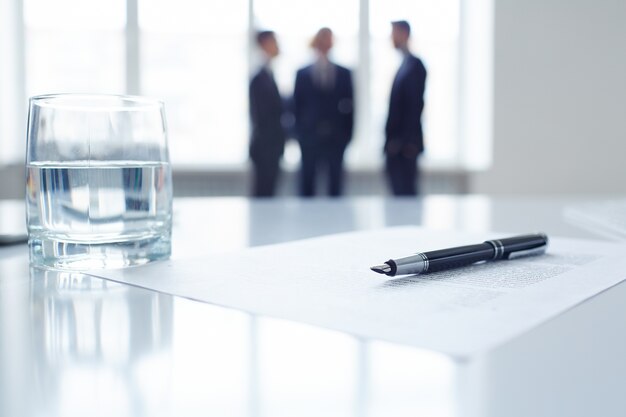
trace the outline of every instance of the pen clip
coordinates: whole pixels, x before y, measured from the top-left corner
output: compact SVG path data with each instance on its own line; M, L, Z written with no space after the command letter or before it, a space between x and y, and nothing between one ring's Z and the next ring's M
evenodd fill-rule
M508 253L508 257L506 254L505 258L510 260L513 259L529 256L534 255L540 255L545 253L546 251L546 246L542 246L540 247L517 251Z

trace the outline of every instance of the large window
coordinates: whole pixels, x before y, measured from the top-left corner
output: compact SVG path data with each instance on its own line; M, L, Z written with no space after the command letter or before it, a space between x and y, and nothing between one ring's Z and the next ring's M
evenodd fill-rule
M192 0L140 0L139 5L140 51L140 93L161 98L165 101L170 134L171 159L176 164L190 163L195 164L214 165L243 163L247 155L248 116L247 108L248 50L248 0L228 0L214 1Z
M87 2L79 0L24 0L24 14L26 65L26 96L49 93L74 92L123 93L125 87L124 52L125 0L109 0L105 2Z
M175 166L190 164L207 168L225 166L245 167L249 137L247 87L250 74L260 64L252 35L257 28L276 30L282 51L274 69L282 94L291 94L297 69L313 61L309 41L319 27L328 26L335 32L334 61L353 69L356 99L357 129L348 154L350 166L375 166L380 163L389 90L401 58L390 42L390 20L407 19L413 26L412 50L423 59L428 71L424 122L427 160L433 163L462 164L473 149L485 149L484 143L475 146L467 140L482 140L467 134L467 127L476 125L475 118L467 119L467 92L482 93L466 86L473 82L459 69L468 67L463 51L473 36L462 35L464 24L463 0L326 0L286 2L281 0L115 0L86 2L78 0L6 0L2 7L18 19L18 24L0 26L0 53L15 57L0 64L0 86L11 86L0 91L0 162L20 161L23 156L23 130L26 114L25 98L31 95L54 92L137 93L165 100L170 134L171 157ZM292 163L297 162L297 147L292 143L286 158Z

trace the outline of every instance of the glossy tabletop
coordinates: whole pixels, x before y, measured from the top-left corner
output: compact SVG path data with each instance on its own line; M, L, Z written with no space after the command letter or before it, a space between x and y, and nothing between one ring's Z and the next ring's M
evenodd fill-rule
M355 416L623 416L626 412L626 284L622 283L500 347L461 363L436 352L361 338L304 324L254 315L231 309L184 299L74 273L29 269L26 246L0 247L0 416ZM205 255L335 233L400 225L420 225L437 230L494 231L516 233L542 231L554 236L607 239L564 214L569 207L595 199L462 196L428 196L421 199L385 199L376 197L332 200L281 199L260 201L238 198L179 199L174 205L173 259L201 258ZM0 226L13 227L24 221L20 202L0 203Z

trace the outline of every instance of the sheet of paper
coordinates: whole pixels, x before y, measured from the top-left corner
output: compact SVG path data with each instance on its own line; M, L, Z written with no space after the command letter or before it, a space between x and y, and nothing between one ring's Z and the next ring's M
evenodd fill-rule
M415 252L473 243L500 236L434 231L411 226L329 236L283 244L248 249L234 254L210 256L200 260L174 260L125 270L93 271L93 275L166 293L243 310L254 314L303 322L345 332L366 338L385 340L434 350L459 357L465 357L491 348L512 338L625 279L626 275L626 245L567 239L552 239L546 255L486 263L438 273L391 278L371 272L368 266Z
M573 205L565 208L564 213L565 219L571 223L597 234L617 240L626 240L626 199L616 199L614 200L596 201L588 203Z

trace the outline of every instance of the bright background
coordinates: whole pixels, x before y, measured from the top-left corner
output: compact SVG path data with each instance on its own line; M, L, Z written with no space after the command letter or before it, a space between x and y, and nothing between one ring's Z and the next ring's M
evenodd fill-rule
M459 130L463 118L460 33L462 8L459 0L326 0L285 2L280 0L114 0L85 2L81 0L4 0L14 4L13 12L22 24L0 26L0 35L17 41L16 60L3 62L0 76L7 85L10 75L24 71L14 84L13 93L5 92L4 101L19 108L0 113L0 162L22 161L24 148L23 123L26 98L33 95L57 92L129 93L156 97L165 101L170 134L171 156L174 166L200 166L209 169L245 167L249 137L247 87L250 74L258 67L259 55L253 41L255 29L271 29L276 31L282 52L275 64L275 74L282 93L288 96L292 91L296 70L313 59L308 43L318 28L328 25L335 33L334 61L354 70L357 117L357 131L347 157L352 168L376 168L380 166L384 124L390 87L401 58L390 42L390 20L408 19L413 27L412 48L423 60L429 70L424 118L427 163L454 166L471 165L472 160L485 167L490 159L482 154L472 158L472 150L490 151L485 145L465 146L466 141L490 142L489 136L473 137ZM297 145L290 143L286 155L287 165L296 166L299 157Z

